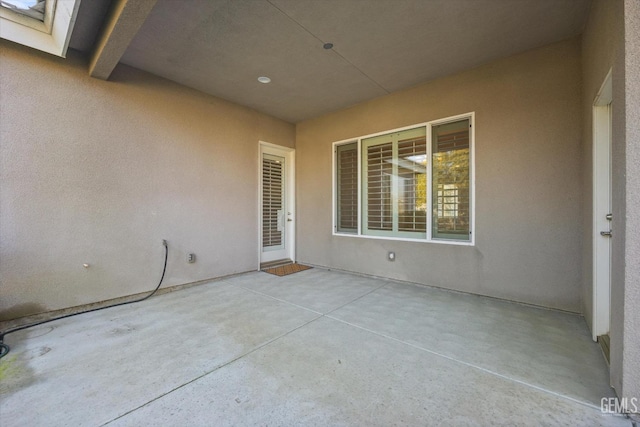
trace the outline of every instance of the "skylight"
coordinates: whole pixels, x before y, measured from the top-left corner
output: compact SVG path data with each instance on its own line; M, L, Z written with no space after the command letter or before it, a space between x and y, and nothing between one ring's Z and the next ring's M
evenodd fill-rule
M4 8L8 9L27 16L42 22L44 22L45 18L45 0L0 0L0 5Z
M80 0L0 0L0 37L39 50L59 56L65 57L70 37Z

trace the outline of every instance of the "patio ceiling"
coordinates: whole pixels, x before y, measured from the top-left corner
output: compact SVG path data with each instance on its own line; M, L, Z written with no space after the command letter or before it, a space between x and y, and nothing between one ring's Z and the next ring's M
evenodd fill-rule
M583 30L591 0L233 0L187 1L158 0L131 41L122 51L121 62L230 101L247 106L293 123L343 108L433 79L455 73L494 60L575 36ZM82 2L70 47L89 53L109 3L116 5L122 1ZM261 84L256 80L260 75L271 78L271 84ZM323 49L324 43L333 43L333 49Z

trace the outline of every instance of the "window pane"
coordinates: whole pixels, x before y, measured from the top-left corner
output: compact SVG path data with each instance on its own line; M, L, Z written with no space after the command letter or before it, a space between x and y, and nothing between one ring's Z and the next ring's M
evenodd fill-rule
M433 238L463 240L468 241L470 228L470 178L469 119L432 127L433 161L432 169L433 213Z
M392 230L391 182L392 170L392 143L388 142L367 147L367 153L366 157L367 167L367 228L370 230Z
M45 7L45 0L0 0L0 6L13 11L30 17L36 19L40 21L44 21Z
M263 250L272 250L284 248L284 227L283 222L284 218L283 214L284 204L284 158L268 154L264 154L262 164L262 232L263 240L262 244Z
M349 232L353 233L357 232L358 199L357 150L356 142L348 144L337 146L337 156L336 160L337 164L337 231L342 232Z
M426 174L427 155L426 144L426 127L420 127L369 138L362 140L363 161L362 165L363 205L363 233L370 235L413 238L426 238L426 203L427 199Z
M415 231L426 232L426 205L427 201L426 190L426 165L427 161L426 150L426 140L425 135L398 141L398 197L397 201L398 207L398 231Z

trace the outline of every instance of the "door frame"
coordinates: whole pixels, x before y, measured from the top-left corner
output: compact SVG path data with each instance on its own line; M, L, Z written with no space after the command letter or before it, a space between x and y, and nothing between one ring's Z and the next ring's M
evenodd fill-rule
M262 158L264 153L280 156L285 158L285 212L291 212L290 218L285 218L293 221L284 221L285 227L285 247L290 259L295 263L295 249L296 213L295 209L296 205L295 200L295 149L267 142L260 140L258 154L258 228L258 271L262 262L262 196L263 198L262 189L263 181L262 168Z
M610 320L611 241L612 237L606 237L599 235L601 231L611 230L611 221L606 220L605 216L611 212L611 160L612 126L611 105L613 100L612 81L612 70L609 70L599 91L594 100L593 106L592 125L593 138L592 143L592 197L592 246L593 250L592 269L593 290L592 301L593 306L592 318L592 337L595 342L598 336L609 334Z

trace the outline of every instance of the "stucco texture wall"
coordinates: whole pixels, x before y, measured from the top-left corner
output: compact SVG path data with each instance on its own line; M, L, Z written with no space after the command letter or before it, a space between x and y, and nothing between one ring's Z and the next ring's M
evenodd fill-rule
M628 398L636 398L640 403L640 213L640 68L640 3L636 0L625 0L624 6L625 50L625 145L624 168L625 182L624 213L626 230L624 244L624 288L622 291L617 283L617 292L622 294L624 317L622 327L623 346L622 351L622 376L616 368L616 382L621 376L621 395ZM636 413L640 411L636 406Z
M580 40L576 38L521 54L298 124L296 129L298 226L297 257L302 262L469 292L577 312L582 311L580 298L582 241L581 218L583 187L581 172L581 77ZM476 246L471 247L332 236L332 142L465 113L475 111ZM396 251L396 262L386 261L387 251Z
M164 253L162 238L169 241L169 257L165 287L257 269L258 261L257 199L258 195L258 140L293 147L295 140L295 126L243 107L229 103L125 66L118 66L109 82L88 77L85 59L71 53L67 59L54 58L1 40L0 45L0 281L0 320L90 303L152 290L160 278ZM185 254L194 252L198 262L188 265Z
M638 128L640 121L640 48L640 4L635 0L595 0L583 35L583 125L585 161L584 174L584 187L590 189L592 185L592 107L594 99L608 71L612 69L613 100L612 105L612 208L611 301L610 330L611 346L611 383L620 397L640 397L640 304L640 232L640 224L637 213L640 209L640 136ZM591 232L592 234L591 191L586 191L584 218L584 276L583 290L584 312L589 325L592 321L593 294Z

